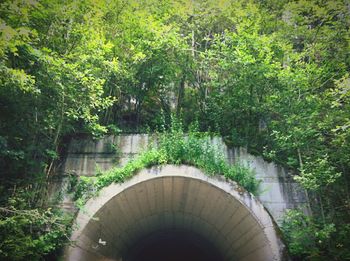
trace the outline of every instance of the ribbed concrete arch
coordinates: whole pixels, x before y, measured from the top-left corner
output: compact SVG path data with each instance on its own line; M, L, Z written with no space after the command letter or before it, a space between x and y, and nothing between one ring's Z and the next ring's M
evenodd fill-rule
M253 196L243 190L233 182L228 181L220 177L209 177L196 168L184 165L180 166L166 165L143 170L132 178L122 184L113 184L105 188L100 192L99 196L88 201L84 210L80 211L76 220L77 228L71 237L75 244L65 250L65 260L75 261L82 260L118 260L129 261L140 260L140 256L155 244L164 249L168 247L165 242L176 242L182 245L191 245L191 249L198 247L201 252L206 251L207 260L251 260L255 261L284 260L283 255L284 247L279 237L272 219L260 202Z

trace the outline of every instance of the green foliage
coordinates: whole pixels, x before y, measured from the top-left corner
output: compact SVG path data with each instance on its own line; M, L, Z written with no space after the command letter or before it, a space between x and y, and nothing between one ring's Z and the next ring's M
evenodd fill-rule
M5 189L0 192L0 260L41 260L47 255L52 253L66 241L69 233L70 221L65 218L56 207L47 208L47 187L56 164L60 160L63 138L76 132L83 132L97 136L106 133L107 129L102 126L98 114L113 104L116 99L105 93L105 87L111 77L119 72L118 62L112 55L111 46L102 33L94 29L99 26L102 18L97 16L98 8L90 1L60 1L56 0L30 1L19 1L5 0L0 3L0 162L1 169L0 180Z
M161 135L159 145L159 149L166 159L167 163L178 164L182 163L195 166L203 170L206 174L211 175L217 174L222 175L229 179L236 181L240 185L252 193L257 193L258 183L253 174L249 169L238 164L231 166L226 161L222 151L212 143L208 134L199 132L197 124L191 126L188 135L183 132L181 123L177 120L173 120L172 125L170 130Z
M317 190L321 187L324 188L330 185L336 181L341 175L341 173L337 173L334 167L330 165L327 155L325 157L312 162L305 162L303 168L301 171L301 176L295 176L294 179L301 183L306 189L313 190Z
M67 215L56 209L47 208L47 209L28 208L27 203L23 201L23 196L19 195L8 198L7 207L0 207L0 260L42 260L43 256L51 254L58 248L63 246L66 242L70 234L71 228L72 217Z
M111 124L107 126L108 132L109 133L113 135L117 135L121 133L122 132L120 128L119 128L115 125L113 124Z
M150 148L135 159L130 160L124 167L117 167L93 177L81 177L76 190L75 197L78 207L83 207L85 202L91 197L95 195L101 189L115 182L123 182L142 169L156 165L169 164L186 164L196 166L208 175L222 175L231 180L235 181L244 188L253 193L257 192L259 182L255 178L253 172L247 168L240 165L229 165L226 161L221 151L211 144L208 134L199 132L193 129L187 134L183 132L182 127L178 120L173 120L171 128L169 131L159 134L159 142L157 147Z
M15 184L22 188L39 179L33 199L29 201L27 210L36 208L41 214L40 194L45 198L46 186L64 148L64 144L72 135L81 134L99 137L107 133L115 134L121 131L135 132L161 130L171 125L171 114L175 113L184 123L184 130L198 118L198 130L218 133L235 146L246 146L248 150L293 169L299 182L312 193L310 197L313 213L317 216L332 216L330 223L338 227L349 222L350 147L349 34L349 4L342 0L327 1L309 0L292 1L222 0L161 0L130 1L80 0L67 1L53 0L5 0L0 2L0 159L1 169L0 178L9 189ZM182 130L174 128L161 138L163 150L145 153L145 159L124 171L116 171L115 180L127 178L129 171L136 170L148 161L193 164L208 173L219 173L239 181L244 187L252 189L252 182L243 167L236 166L235 170L227 170L218 150L209 146L208 139L195 131L183 138ZM343 239L341 228L332 233ZM84 181L87 189L95 186L89 181ZM335 258L337 248L329 248Z
M350 257L349 244L347 239L350 234L349 225L342 225L338 227L333 223L325 223L317 219L318 218L308 216L297 210L290 210L285 216L282 225L282 230L286 239L290 253L295 257L305 260L346 260ZM341 230L337 233L342 235L340 236L336 235L337 230Z

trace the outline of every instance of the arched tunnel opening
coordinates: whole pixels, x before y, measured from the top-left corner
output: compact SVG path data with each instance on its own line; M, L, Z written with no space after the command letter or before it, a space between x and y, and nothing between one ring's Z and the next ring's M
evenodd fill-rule
M234 183L206 176L196 168L185 166L181 167L168 165L159 169L145 170L123 184L114 184L102 191L100 196L89 201L84 212L79 213L77 220L78 230L74 232L73 238L75 245L68 248L65 255L65 260L103 260L136 261L178 260L201 261L252 260L256 261L281 260L280 248L282 244L278 238L272 220L260 203L248 193L239 191Z

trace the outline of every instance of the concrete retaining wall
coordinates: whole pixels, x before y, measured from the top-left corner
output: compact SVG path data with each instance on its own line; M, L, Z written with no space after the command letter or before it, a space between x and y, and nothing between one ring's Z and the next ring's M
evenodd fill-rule
M251 155L243 148L228 148L221 138L212 138L211 143L221 149L229 163L240 163L245 165L254 170L258 179L261 180L260 191L258 198L271 214L278 224L286 210L299 207L304 209L307 213L307 201L305 192L297 183L293 181L287 170L276 164L263 160L262 158ZM134 135L129 135L109 136L97 141L83 139L77 140L73 140L69 146L68 153L65 163L62 170L62 175L71 173L88 176L94 175L98 169L102 170L106 170L116 165L122 165L145 149L150 142L155 142L156 138L145 134L136 134ZM64 195L63 200L63 206L66 208L72 208L72 201L69 195ZM63 188L66 183L62 178L58 187Z

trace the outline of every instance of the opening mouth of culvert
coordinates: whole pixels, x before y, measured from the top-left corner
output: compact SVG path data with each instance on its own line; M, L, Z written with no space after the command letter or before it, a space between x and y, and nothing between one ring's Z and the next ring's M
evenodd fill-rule
M182 176L162 176L157 171L157 177L147 179L150 173L146 172L124 184L111 186L101 193L101 198L91 201L89 207L98 209L93 216L81 215L79 220L87 222L81 230L75 240L77 247L68 249L66 261L100 260L137 261L215 261L249 260L256 261L279 260L277 249L279 245L272 245L275 233L267 213L252 197L246 198L246 204L242 203L238 193L232 191L232 187L220 180L210 180L203 174L196 172L196 176L192 177ZM175 166L163 167L161 171L180 171Z

